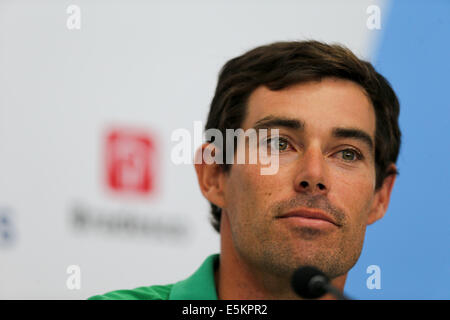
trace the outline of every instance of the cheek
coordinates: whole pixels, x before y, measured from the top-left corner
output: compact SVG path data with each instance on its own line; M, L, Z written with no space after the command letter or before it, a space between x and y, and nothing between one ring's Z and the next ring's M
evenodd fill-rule
M350 220L357 224L365 224L373 199L374 193L374 175L367 173L354 173L350 174L345 172L336 172L332 179L333 182L332 191L329 196L331 201L336 204L346 212Z
M231 170L230 175L227 180L226 192L225 196L227 208L232 212L240 212L245 211L249 215L256 213L260 214L264 213L277 193L281 190L281 183L278 182L277 175L261 175L259 165L241 165L235 164Z

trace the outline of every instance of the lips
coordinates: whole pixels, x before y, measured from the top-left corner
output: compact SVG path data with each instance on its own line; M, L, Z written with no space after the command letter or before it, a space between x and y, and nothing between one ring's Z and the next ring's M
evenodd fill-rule
M298 209L292 210L285 214L278 216L277 218L283 219L288 218L293 218L297 217L310 219L314 219L325 221L333 224L337 226L341 226L335 221L335 219L328 214L320 210L314 209L300 208L302 209Z

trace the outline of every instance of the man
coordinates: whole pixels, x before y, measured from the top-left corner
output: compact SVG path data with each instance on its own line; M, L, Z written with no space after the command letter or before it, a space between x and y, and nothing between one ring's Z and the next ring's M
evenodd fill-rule
M273 174L261 174L262 162L248 163L231 162L226 148L212 139L203 144L198 154L202 155L207 151L214 156L221 155L226 162L197 162L195 167L201 192L211 204L214 229L221 233L221 255L211 255L190 278L174 284L115 291L91 299L299 299L290 286L291 275L299 266L310 265L322 270L339 290L343 290L348 272L356 263L362 250L366 226L382 218L386 212L397 173L396 162L399 151L401 134L398 126L399 104L396 96L389 84L369 63L358 59L351 51L341 46L324 44L316 41L281 42L259 47L227 62L221 71L205 129L217 129L222 132L226 146L234 141L227 140L226 129L267 129L266 145L258 143L258 148L265 146L277 156L278 170ZM249 146L244 149L247 157L253 149ZM271 129L277 129L278 134L271 135ZM326 294L323 299L333 298Z

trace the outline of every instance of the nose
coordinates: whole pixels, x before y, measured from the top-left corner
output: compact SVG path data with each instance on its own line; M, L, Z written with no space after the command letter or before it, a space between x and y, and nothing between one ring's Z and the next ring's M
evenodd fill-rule
M298 170L294 182L296 192L307 193L316 195L320 194L325 195L329 192L329 183L328 179L326 162L320 148L311 148L306 150L299 162Z

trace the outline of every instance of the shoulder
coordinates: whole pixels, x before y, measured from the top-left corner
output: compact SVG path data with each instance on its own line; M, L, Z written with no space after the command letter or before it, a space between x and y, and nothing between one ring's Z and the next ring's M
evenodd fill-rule
M173 284L167 285L158 285L143 287L139 287L134 289L128 290L119 290L113 291L100 295L96 295L88 298L88 300L168 300Z

